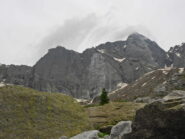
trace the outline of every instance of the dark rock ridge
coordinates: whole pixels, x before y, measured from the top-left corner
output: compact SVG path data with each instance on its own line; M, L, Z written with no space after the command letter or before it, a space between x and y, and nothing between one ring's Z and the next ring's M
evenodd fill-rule
M159 101L154 102L137 111L136 114L135 120L133 121L132 128L132 133L130 133L124 136L124 139L184 139L185 137L185 101L183 97L179 98L176 98L167 100Z
M17 77L15 79L20 81L18 83L13 79L0 78L0 81L6 80L7 84L11 79L11 83L16 84L21 84L38 90L52 92L62 92L77 98L84 98L86 99L93 98L99 94L102 88L106 88L109 92L116 89L119 86L124 83L130 83L134 81L146 73L163 67L172 65L177 66L182 66L182 62L185 61L184 57L185 55L179 47L178 53L180 53L182 59L180 64L178 64L179 60L176 60L174 55L175 51L166 52L162 49L154 42L142 35L137 33L134 33L129 36L127 40L125 41L108 42L100 45L95 48L91 48L86 50L82 53L78 53L74 51L65 49L64 47L60 47L54 48L49 50L47 54L43 57L31 68L29 68L29 72L23 72L24 79ZM1 74L4 78L4 72L0 72L0 76ZM16 77L16 72L12 71L10 75L14 73Z

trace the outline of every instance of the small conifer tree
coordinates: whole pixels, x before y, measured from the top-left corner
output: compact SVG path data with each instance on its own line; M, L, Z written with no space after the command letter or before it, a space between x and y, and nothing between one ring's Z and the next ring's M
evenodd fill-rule
M105 105L103 104L109 103L108 93L106 91L104 87L102 90L102 92L100 98L100 105Z

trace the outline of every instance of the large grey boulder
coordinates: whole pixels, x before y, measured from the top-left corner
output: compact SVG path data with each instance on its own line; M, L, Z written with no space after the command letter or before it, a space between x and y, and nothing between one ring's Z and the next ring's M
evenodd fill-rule
M99 131L97 130L90 130L92 131L87 131L82 133L70 138L71 139L99 139L98 135Z
M124 139L184 139L185 137L185 102L184 98L176 98L174 99L170 98L172 99L160 101L156 101L152 103L147 105L143 108L139 110L136 112L136 116L133 122L132 127L132 132L124 136Z
M120 122L114 126L113 126L111 130L110 139L122 139L124 135L130 133L132 131L131 124L132 126L132 122L130 121L122 121Z

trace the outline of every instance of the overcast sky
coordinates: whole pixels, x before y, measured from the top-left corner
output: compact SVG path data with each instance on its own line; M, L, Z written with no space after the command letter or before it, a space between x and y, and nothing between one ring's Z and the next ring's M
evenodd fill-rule
M69 49L72 49L81 52L85 49L107 41L124 40L129 34L135 31L145 35L159 44L163 49L167 50L172 46L185 42L185 0L0 0L0 63L9 64L21 64L32 65L41 57L46 53L48 49L61 45Z

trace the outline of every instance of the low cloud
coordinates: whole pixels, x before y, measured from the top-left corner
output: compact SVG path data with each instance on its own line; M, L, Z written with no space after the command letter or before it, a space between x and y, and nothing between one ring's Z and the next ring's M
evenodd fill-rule
M50 33L38 44L39 50L39 55L42 54L47 51L47 49L55 47L59 45L63 46L69 49L78 50L78 49L80 45L84 40L91 30L93 30L93 28L97 26L98 22L98 21L97 17L93 14L87 16L84 18L80 18L82 19L77 18L66 20L62 26L56 28L55 31L54 31Z
M105 17L98 17L94 14L91 14L83 18L78 18L70 19L65 21L64 24L59 27L58 27L51 33L46 36L38 45L39 49L38 54L38 58L40 57L47 52L48 49L58 46L63 46L67 48L67 49L71 49L76 51L81 52L87 48L99 45L101 43L107 42L108 41L125 40L129 34L133 33L134 32L138 32L145 35L153 38L149 32L146 28L140 25L134 26L119 26L115 24L111 21L107 19L107 21Z

